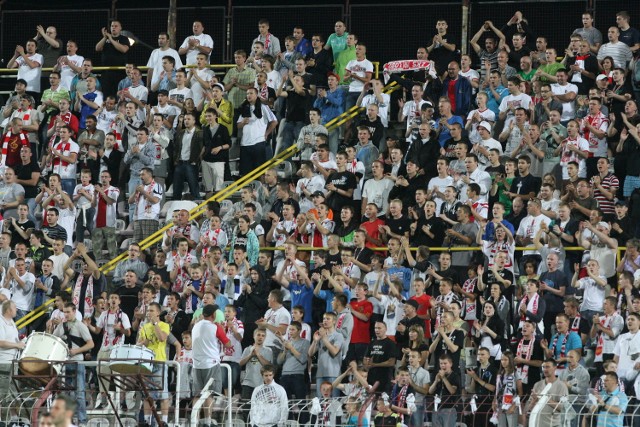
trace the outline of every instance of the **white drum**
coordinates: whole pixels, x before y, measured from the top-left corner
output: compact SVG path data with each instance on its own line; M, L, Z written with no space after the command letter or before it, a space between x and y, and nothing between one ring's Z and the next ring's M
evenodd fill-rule
M120 345L112 349L110 355L111 362L109 364L110 369L113 371L124 374L128 374L151 373L153 369L153 364L149 360L154 360L154 355L153 351L143 346L127 345Z
M52 362L67 362L69 355L69 350L67 344L60 338L50 334L41 332L33 332L28 338L20 357L20 369L27 374L40 375L52 374L51 368L59 375L62 369L62 364Z

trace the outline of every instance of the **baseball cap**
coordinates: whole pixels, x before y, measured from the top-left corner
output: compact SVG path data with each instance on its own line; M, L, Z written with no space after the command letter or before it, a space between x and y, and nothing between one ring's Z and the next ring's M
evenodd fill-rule
M478 127L482 127L485 128L490 133L492 128L490 123L486 121L483 121L479 123Z
M598 81L608 79L607 75L601 74L597 76L596 80Z
M323 192L318 190L311 194L313 195L310 196L315 197L319 196L323 197L326 197L324 193Z

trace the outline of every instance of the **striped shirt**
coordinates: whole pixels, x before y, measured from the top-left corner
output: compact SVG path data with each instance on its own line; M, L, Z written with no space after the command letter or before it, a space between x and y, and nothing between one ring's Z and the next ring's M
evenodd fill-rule
M612 215L615 214L614 204L615 200L615 190L614 193L614 199L608 200L604 195L593 183L593 177L592 180L592 186L594 190L594 198L598 201L598 206L604 214L608 214ZM610 192L612 187L619 188L619 179L613 174L609 173L603 178L601 178L601 187Z

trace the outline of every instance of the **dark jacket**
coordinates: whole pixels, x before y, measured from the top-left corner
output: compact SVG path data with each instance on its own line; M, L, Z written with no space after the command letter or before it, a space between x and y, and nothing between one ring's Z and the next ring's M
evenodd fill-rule
M190 154L189 163L199 163L202 150L204 145L203 136L203 131L196 128L194 131L191 141L191 147ZM187 130L183 129L178 132L175 138L174 143L174 163L177 164L180 159L180 155L182 146L182 139L186 131Z
M205 126L202 131L205 151L204 153L203 160L207 162L229 162L229 149L231 146L231 139L228 131L226 127L222 125L218 125L215 134L211 135L209 126ZM229 147L226 149L222 149L215 155L211 153L211 150L217 147L223 147L225 144Z
M455 107L455 111L452 111L454 115L466 117L469 111L471 105L472 87L468 79L462 76L459 76L454 86L455 92L455 99L456 103ZM449 98L448 97L448 91L449 83L451 79L447 77L443 82L442 87L442 96Z
M440 145L437 139L433 138L429 139L425 144L419 137L413 139L413 140L406 158L415 162L424 173L424 177L427 182L437 174L436 165L437 167L437 160L440 156Z

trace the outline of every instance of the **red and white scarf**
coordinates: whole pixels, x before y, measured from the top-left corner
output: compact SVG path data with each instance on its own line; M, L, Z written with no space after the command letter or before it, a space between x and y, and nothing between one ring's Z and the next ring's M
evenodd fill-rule
M516 352L516 357L529 361L531 358L535 344L535 334L529 341L528 345L524 345L525 338L523 338L519 341ZM529 365L523 364L517 368L517 372L519 376L524 384L528 384L528 377Z
M473 301L468 298L465 298L465 306L464 311L465 315L464 320L477 320L476 312L477 304L475 300ZM466 280L464 283L462 288L464 292L469 293L474 293L476 286L478 278L475 278Z
M535 315L538 313L539 299L539 294L535 293L533 297L529 298L529 295L525 295L521 301L520 305L525 304L527 308L527 311ZM520 318L519 329L522 329L524 322L526 319L526 315L522 314Z
M597 116L588 115L585 119L590 125L596 129L600 129L603 123L609 123L608 119L601 111ZM589 147L594 149L598 147L598 141L597 137L591 138L593 136L590 130L585 125L582 129L584 137L589 143Z
M0 163L1 166L6 166L6 163L8 152L9 143L13 135L12 131L10 129L5 135L3 140L1 156ZM29 142L27 138L27 135L24 131L19 134L20 141L20 145L29 146Z
M594 362L602 362L603 360L604 332L600 331L597 336L597 343L595 353L595 357ZM614 318L618 314L616 310L612 315L605 315L604 317L600 317L600 323L605 329L609 329Z
M64 161L61 157L57 156L53 158L53 170L60 174L62 168L66 168L69 164L69 162ZM71 146L70 141L65 142L59 142L56 146L55 144L55 148L62 156L66 152L70 151ZM57 166L57 171L55 170Z
M93 276L91 273L88 278L84 300L83 318L87 318L92 316L94 307L93 304L93 293L94 289L93 284ZM80 298L84 274L79 274L74 287L73 295L72 299L75 306L79 309L80 303Z
M566 358L566 346L568 339L569 335L572 331L567 331L564 335L561 345L559 358ZM558 342L560 335L559 333L556 333L550 349L552 348L555 357ZM556 371L557 372L565 369L566 365L565 361L560 363L558 363Z
M398 60L386 63L383 67L383 72L385 84L388 82L391 73L403 73L409 71L426 70L432 78L437 77L433 62L428 60L417 60L414 59L410 60Z

